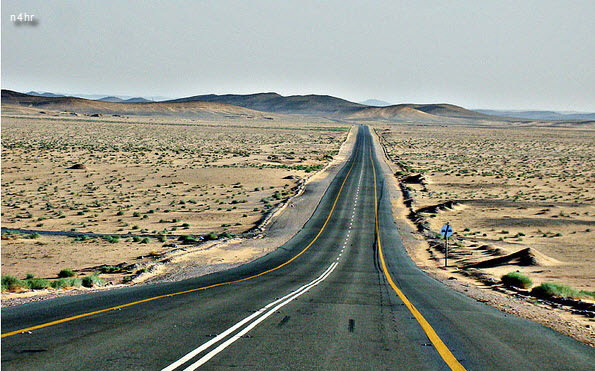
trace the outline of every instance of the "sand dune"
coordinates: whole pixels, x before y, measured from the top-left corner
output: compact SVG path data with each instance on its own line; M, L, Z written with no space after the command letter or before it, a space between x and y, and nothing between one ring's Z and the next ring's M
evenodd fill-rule
M465 268L492 268L505 265L532 266L547 266L559 264L558 261L543 254L532 248L526 248L514 253L485 260L467 265Z

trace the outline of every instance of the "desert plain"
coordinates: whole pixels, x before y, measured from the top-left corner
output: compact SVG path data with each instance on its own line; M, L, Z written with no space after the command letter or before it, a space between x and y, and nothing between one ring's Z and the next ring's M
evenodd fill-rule
M272 94L191 97L180 102L135 104L98 102L71 98L40 98L3 90L2 135L2 275L18 282L2 294L2 305L13 305L43 297L72 294L72 290L27 290L32 287L63 282L68 289L71 281L58 281L60 271L70 269L76 278L92 280L90 286L179 280L241 265L278 248L302 227L335 173L349 155L358 123L372 127L379 141L377 149L389 186L395 221L408 253L419 267L449 286L507 312L535 320L589 344L594 345L592 312L595 276L594 228L595 224L595 128L592 121L542 121L488 116L448 104L369 107L326 96L283 96ZM528 290L545 283L562 285L571 291L553 297L574 298L561 304L539 299ZM525 291L503 285L502 276L510 273L526 275L532 282ZM444 267L446 249L438 231L448 222L456 231L449 241L448 267Z
M64 268L72 269L80 277L100 272L105 281L116 283L126 282L146 270L164 254L200 239L223 239L251 232L280 204L296 193L303 181L329 163L347 136L350 126L326 120L292 118L284 120L260 119L232 119L204 120L164 117L77 117L60 111L52 114L36 112L5 114L2 118L2 228L76 233L70 236L36 234L2 233L2 273L22 278L28 275L52 280Z
M529 125L520 127L508 124L478 125L435 125L403 123L376 126L377 133L396 169L410 203L409 217L424 231L429 245L409 252L420 265L441 268L444 263L444 240L439 237L440 228L448 222L456 232L450 242L449 255L450 270L487 281L499 282L501 275L517 271L530 277L535 286L545 282L564 284L592 293L595 289L595 136L595 132L591 129Z

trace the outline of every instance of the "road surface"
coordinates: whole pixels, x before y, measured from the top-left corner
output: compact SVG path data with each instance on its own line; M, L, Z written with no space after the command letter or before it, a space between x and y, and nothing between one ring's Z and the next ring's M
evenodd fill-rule
M180 282L141 286L61 298L2 309L2 370L87 369L155 370L212 369L278 370L443 369L493 370L514 369L595 369L595 350L543 326L496 310L450 289L421 272L407 255L396 231L384 182L368 128L361 125L353 154L331 184L312 218L294 238L271 254L238 268Z

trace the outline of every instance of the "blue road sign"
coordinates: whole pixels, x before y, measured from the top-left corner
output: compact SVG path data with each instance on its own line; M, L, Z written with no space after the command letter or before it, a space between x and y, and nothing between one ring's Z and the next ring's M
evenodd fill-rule
M441 232L442 236L446 238L451 236L453 234L453 230L451 226L448 224L447 224L442 227Z

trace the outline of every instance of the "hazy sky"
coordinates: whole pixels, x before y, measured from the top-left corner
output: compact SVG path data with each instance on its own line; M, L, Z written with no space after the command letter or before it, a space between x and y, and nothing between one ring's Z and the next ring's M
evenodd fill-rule
M100 93L120 95L178 97L211 93L247 93L275 91L282 94L328 94L355 101L375 98L393 103L449 102L470 108L545 109L595 111L595 0L545 1L487 1L346 1L225 1L103 1L6 1L2 0L1 67L2 87L22 91L36 90L69 93ZM10 14L26 13L35 15L37 26L16 25L10 21Z

